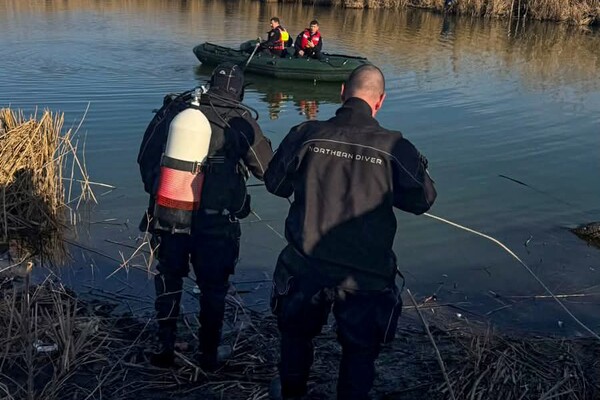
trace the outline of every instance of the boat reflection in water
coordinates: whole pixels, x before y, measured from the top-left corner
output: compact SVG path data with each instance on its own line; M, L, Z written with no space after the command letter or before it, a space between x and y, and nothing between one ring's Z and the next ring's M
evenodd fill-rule
M293 81L266 77L254 74L246 74L245 79L246 89L246 93L256 93L259 101L264 102L267 106L269 117L272 121L279 118L281 114L291 107L300 115L304 115L308 121L318 118L319 108L320 105L329 104L337 104L341 103L340 97L341 83L318 82L316 85L311 82L301 81ZM199 65L196 69L196 75L201 84L209 80L213 67Z

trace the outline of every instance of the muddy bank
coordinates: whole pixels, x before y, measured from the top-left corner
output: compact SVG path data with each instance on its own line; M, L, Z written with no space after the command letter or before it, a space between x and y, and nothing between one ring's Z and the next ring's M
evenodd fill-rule
M116 310L131 299L102 290L100 298L89 293L81 297L50 278L44 284L35 286L5 278L1 283L0 320L0 392L2 397L18 399L33 398L131 399L143 397L153 399L176 397L180 399L266 399L270 380L275 376L278 353L278 335L274 317L246 309L233 289L228 297L224 343L233 347L233 354L216 374L207 374L198 367L195 358L197 321L194 314L185 314L180 322L177 367L171 370L158 369L149 365L148 356L154 345L153 334L155 327L150 315L138 316ZM457 318L456 308L420 304L445 365L456 398L515 399L593 399L600 395L600 343L591 339L571 339L547 337L513 337L495 333L484 320ZM432 343L415 311L407 307L401 320L397 340L385 348L377 363L378 376L373 392L374 399L451 399ZM316 340L316 357L310 387L310 399L328 399L334 397L340 350L331 323Z
M587 224L571 229L571 231L579 237L584 240L589 244L600 248L600 222L595 222Z

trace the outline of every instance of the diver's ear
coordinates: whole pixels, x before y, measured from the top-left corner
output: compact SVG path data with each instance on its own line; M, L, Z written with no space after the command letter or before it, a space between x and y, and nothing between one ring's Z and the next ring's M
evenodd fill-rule
M386 95L385 91L383 94L381 94L379 98L374 105L373 114L373 118L375 115L379 110L381 108L386 96Z

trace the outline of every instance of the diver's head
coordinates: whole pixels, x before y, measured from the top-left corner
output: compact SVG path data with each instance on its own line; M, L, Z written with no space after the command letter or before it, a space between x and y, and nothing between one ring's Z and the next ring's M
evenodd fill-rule
M244 91L244 74L240 66L230 62L224 62L226 63L219 64L213 71L210 81L210 86L209 91L222 96L228 97L235 100L240 101L243 99Z

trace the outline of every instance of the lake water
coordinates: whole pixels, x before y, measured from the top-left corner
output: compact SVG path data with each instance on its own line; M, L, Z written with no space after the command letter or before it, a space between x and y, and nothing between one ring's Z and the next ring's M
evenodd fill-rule
M278 15L293 36L315 17L320 21L326 52L362 55L382 68L387 78L387 99L377 118L384 126L401 130L427 157L440 195L431 213L493 236L511 248L558 294L590 294L586 296L566 299L567 305L594 329L599 330L600 250L586 245L565 228L600 220L600 31L542 23L518 25L500 21L447 17L422 11L348 10L252 1L82 0L42 1L0 0L0 106L29 111L46 108L65 113L67 127L76 127L88 109L78 134L85 147L86 163L91 179L118 187L105 195L98 187L99 203L90 210L90 224L82 229L78 241L118 259L128 257L134 250L111 241L136 247L137 223L148 201L140 183L136 160L139 143L153 110L159 107L165 93L182 91L206 82L212 69L199 66L191 48L205 41L231 46L266 33L270 16ZM490 241L428 218L398 213L399 225L395 246L408 286L421 299L436 292L439 302L460 304L463 308L483 314L490 312L496 323L508 328L571 333L582 332L549 300L512 299L513 305L494 312L503 305L489 291L505 296L540 295L544 291L512 257ZM276 147L292 126L312 117L329 118L339 105L339 85L276 81L249 75L245 102L259 111L261 127ZM266 222L250 217L243 225L242 253L236 282L267 280L283 243L274 231L282 232L288 204L257 187L252 188L254 211ZM74 262L66 279L79 288L97 287L143 296L146 302L139 310L151 310L152 286L145 273L132 269L120 271L105 279L119 264L96 254L73 249ZM265 310L269 283L238 283L238 288L253 292L249 304ZM503 175L529 184L524 186L499 176Z

